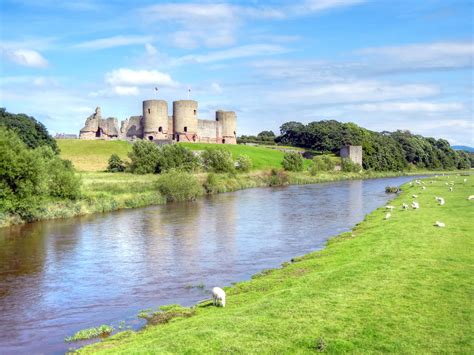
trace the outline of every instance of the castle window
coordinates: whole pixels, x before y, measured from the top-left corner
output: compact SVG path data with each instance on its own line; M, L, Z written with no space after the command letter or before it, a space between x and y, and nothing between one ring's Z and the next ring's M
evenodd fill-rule
M153 136L149 136L148 138L151 142L153 140Z
M161 126L158 128L158 132L162 132L162 128Z
M185 132L189 131L187 130L187 126L184 127L184 132Z
M151 113L151 109L149 107L148 109L148 113L150 114Z
M225 139L222 139L222 143L225 144Z
M197 114L197 110L194 110L194 115L196 115Z

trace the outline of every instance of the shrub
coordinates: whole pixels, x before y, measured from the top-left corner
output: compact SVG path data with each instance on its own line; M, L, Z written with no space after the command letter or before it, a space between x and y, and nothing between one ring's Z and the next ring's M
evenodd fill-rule
M227 150L223 148L208 148L204 150L201 156L203 162L204 168L208 171L217 172L215 173L226 172L233 172L235 169L235 165L231 153Z
M130 166L130 172L137 174L143 174L154 173L157 171L157 167L160 154L160 150L156 144L152 142L143 140L138 140L133 144L132 151L128 154L131 161Z
M75 174L71 163L60 159L50 147L45 145L35 149L29 149L13 131L0 127L0 212L17 214L27 220L32 220L38 208L48 197L74 199L80 195L80 180Z
M341 162L341 170L345 172L359 172L363 169L362 168L359 164L353 162L351 159L347 158L343 158Z
M334 162L330 157L329 155L322 155L321 158L325 165L325 170L328 171L333 171L335 167L335 163Z
M385 192L388 193L398 193L400 191L398 187L396 186L386 186L385 188Z
M269 186L278 186L287 185L289 182L289 178L287 173L283 170L272 169L270 173L269 182Z
M282 164L284 169L288 171L302 171L304 166L304 159L301 154L294 152L289 152L284 154L284 156Z
M178 168L178 169L190 172L196 169L198 165L198 160L196 156L192 152L192 151L181 145L176 144L172 145L165 145L160 148L158 157L157 166L157 172L165 172L169 170Z
M108 161L108 166L106 170L108 172L114 173L119 172L124 172L125 170L125 164L123 160L116 154L112 154Z
M161 175L157 182L158 191L165 197L167 201L176 201L193 200L204 193L201 185L196 177L190 173L173 169Z
M239 171L246 172L250 171L250 170L252 167L252 162L251 158L247 155L242 154L240 155L239 155L236 162L237 162L237 168Z

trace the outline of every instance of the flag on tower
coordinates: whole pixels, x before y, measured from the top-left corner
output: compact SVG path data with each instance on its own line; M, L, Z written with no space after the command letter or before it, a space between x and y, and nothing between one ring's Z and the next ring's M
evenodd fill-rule
M158 91L158 89L159 88L155 87L155 91Z

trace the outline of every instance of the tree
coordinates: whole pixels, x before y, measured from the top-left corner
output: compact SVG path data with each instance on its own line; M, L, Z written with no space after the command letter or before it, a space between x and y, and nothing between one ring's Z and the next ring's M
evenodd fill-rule
M283 155L285 156L284 157L282 163L283 168L288 171L302 171L304 167L304 159L300 153L294 152L288 152Z
M22 141L30 148L34 148L45 145L50 146L53 151L57 154L59 153L59 149L54 139L49 134L45 126L34 118L23 114L14 114L7 112L5 108L0 108L0 126L3 126L15 132Z
M231 172L235 171L235 164L231 154L227 149L221 148L208 148L204 150L201 156L204 166L206 170L218 173Z
M116 154L112 154L108 161L108 166L106 170L108 172L114 173L119 172L124 172L126 167L125 168L125 164L121 158Z
M146 174L153 173L157 172L157 168L160 152L159 148L155 143L148 141L144 140L140 140L133 143L132 151L128 154L131 161L130 166L130 172L137 174Z

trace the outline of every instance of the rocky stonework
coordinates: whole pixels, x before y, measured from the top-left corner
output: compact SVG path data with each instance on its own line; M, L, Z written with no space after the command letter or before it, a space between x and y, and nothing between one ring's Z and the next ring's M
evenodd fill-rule
M97 107L94 114L93 114L86 119L85 125L80 131L79 139L110 139L119 138L118 119L110 117L104 120L101 116L101 112L100 107Z
M143 133L142 116L131 116L130 118L123 121L122 122L120 130L120 137L123 138L130 139L141 138L143 135Z

